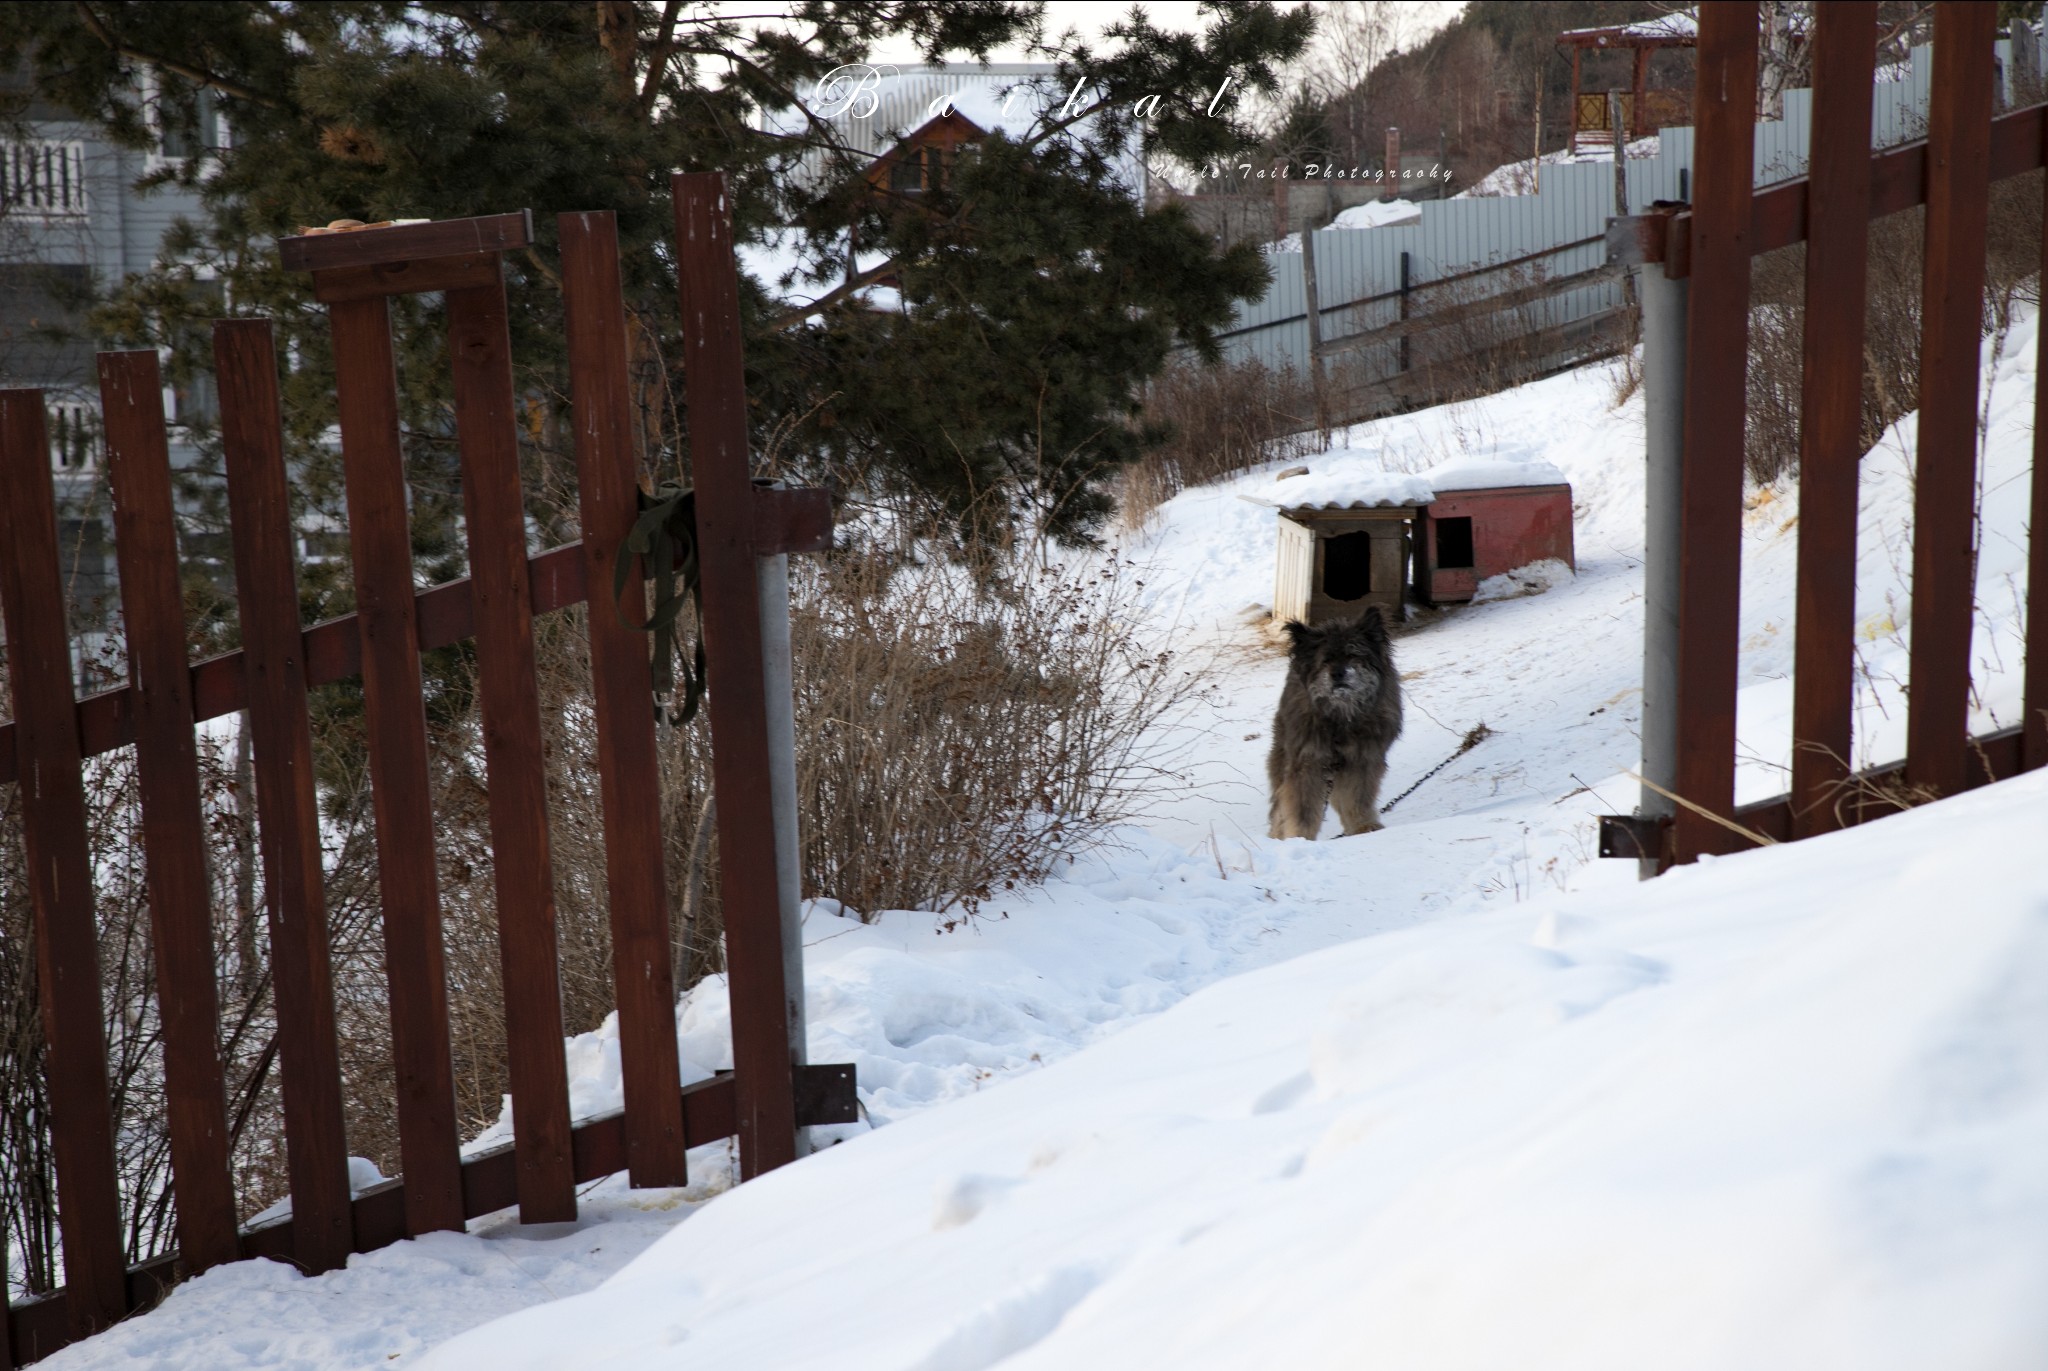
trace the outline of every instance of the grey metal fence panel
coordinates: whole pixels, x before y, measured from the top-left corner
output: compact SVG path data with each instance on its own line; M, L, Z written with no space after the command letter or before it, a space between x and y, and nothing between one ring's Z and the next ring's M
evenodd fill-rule
M1418 203L1419 221L1374 229L1327 229L1314 235L1325 339L1382 327L1399 319L1398 302L1371 299L1399 288L1401 254L1409 256L1411 291L1480 268L1548 252L1540 262L1461 286L1421 292L1414 302L1416 315L1460 299L1597 268L1605 261L1602 245L1566 246L1602 235L1607 219L1617 213L1612 160L1544 164L1535 194L1469 197ZM1306 373L1308 349L1301 253L1269 250L1273 282L1263 298L1240 307L1224 341L1226 356ZM1873 146L1887 146L1924 136L1931 91L1931 49L1914 48L1908 61L1880 74L1873 98ZM1640 212L1654 201L1689 199L1695 130L1687 127L1661 129L1655 154L1626 163L1626 212ZM1811 90L1797 89L1784 94L1782 118L1758 122L1755 134L1755 182L1766 185L1805 174L1811 126ZM1523 308L1531 329L1575 322L1620 304L1620 285L1608 281ZM2044 59L2036 69L2048 68L2048 34L2031 34ZM2010 43L2000 41L2001 70L2011 72ZM1346 354L1353 371L1369 366L1356 354ZM1373 353L1395 356L1391 344Z

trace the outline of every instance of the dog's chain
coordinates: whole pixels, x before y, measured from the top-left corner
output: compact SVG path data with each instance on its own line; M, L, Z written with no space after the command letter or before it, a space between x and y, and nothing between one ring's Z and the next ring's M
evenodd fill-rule
M1378 807L1380 814L1386 813L1455 761L1477 746L1479 742L1492 735L1492 730L1482 721L1466 734L1459 748L1419 778L1400 794Z

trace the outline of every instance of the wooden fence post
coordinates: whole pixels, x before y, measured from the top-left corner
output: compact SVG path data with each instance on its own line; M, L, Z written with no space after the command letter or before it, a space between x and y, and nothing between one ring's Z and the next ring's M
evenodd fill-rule
M2022 763L2028 770L2048 764L2048 388L2041 385L2037 374L2030 506L2027 631L2024 662ZM2040 281L2048 282L2048 233L2043 234ZM2043 218L2048 223L2048 177L2044 177ZM2044 120L2043 141L2048 144L2048 120Z
M1746 408L1745 376L1750 288L1758 16L1755 2L1711 0L1701 5L1695 101L1699 176L1693 212L1688 332L1677 690L1682 733L1677 791L1688 800L1726 818L1733 811L1742 497ZM1728 849L1741 840L1692 809L1680 806L1674 818L1675 857L1680 862Z
M757 583L754 490L751 481L741 333L728 201L722 173L678 174L672 180L692 470L697 499L708 695L726 929L741 1177L745 1180L796 1158L796 1127L789 996L802 990L786 986L776 863Z
M306 663L300 624L274 346L268 320L230 320L215 324L214 339L247 696L251 721L283 1102L293 1213L293 1256L301 1268L317 1273L342 1267L354 1243L315 781L306 700Z
M501 957L513 1093L521 1220L526 1223L573 1221L576 1207L543 747L525 544L525 514L520 486L508 314L501 259L492 255L491 283L447 291L457 434L476 620L476 643Z
M214 963L212 908L170 466L157 353L151 350L99 354L100 390L136 731L147 882L156 968L155 989L163 1028L165 1083L179 1250L186 1271L197 1272L240 1257L222 1068L217 1042L219 1009Z
M1399 259L1398 302L1398 319L1405 323L1411 318L1411 254L1404 250ZM1400 334L1398 346L1398 370L1404 374L1411 369L1411 333L1404 329Z
M670 948L671 918L663 854L653 700L645 635L621 622L621 609L636 624L646 617L645 579L637 565L621 602L611 596L615 559L636 518L634 428L628 380L628 350L615 217L609 212L558 215L573 411L592 673L630 1176L634 1186L681 1185L687 1182Z
M1840 1L1817 10L1813 40L1814 84L1809 182L1801 411L1791 811L1792 831L1797 838L1838 828L1851 770L1856 556L1872 116L1876 3Z
M1321 211L1304 214L1300 232L1302 257L1301 264L1308 342L1310 378L1321 450L1328 451L1331 439L1332 418L1325 359L1320 299L1316 267L1315 232L1324 225L1328 212L1329 195L1326 187Z
M1987 227L1995 7L1946 0L1936 5L1929 131L1919 416L1914 488L1913 572L1909 668L1907 775L1909 783L1944 796L1967 786L1969 653L1973 625L1976 559L1974 553L1978 386Z
M8 536L0 541L0 612L5 616L30 898L34 911L37 973L68 1312L73 1333L82 1337L126 1314L125 1266L92 880L80 747L73 698L71 643L63 592L43 392L30 389L0 390L0 506L8 510Z
M387 300L379 296L330 303L329 313L361 655L366 728L398 1093L401 1161L406 1179L407 1226L410 1231L461 1230L463 1220L429 757L419 659L409 518Z

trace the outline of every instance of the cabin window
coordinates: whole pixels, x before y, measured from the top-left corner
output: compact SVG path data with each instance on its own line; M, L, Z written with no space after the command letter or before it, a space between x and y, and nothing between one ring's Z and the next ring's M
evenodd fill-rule
M923 147L905 149L897 158L891 169L890 189L898 194L917 195L925 189L927 160L933 156L935 150Z

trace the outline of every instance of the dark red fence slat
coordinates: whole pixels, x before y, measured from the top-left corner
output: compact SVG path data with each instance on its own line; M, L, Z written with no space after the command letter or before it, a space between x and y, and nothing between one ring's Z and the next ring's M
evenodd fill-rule
M406 480L399 431L395 372L387 300L372 296L330 306L353 567L391 1017L407 1224L413 1233L462 1229L459 1140L455 1105L428 745L422 689Z
M73 708L72 666L42 391L0 389L0 507L6 510L7 537L0 539L0 614L4 612L31 903L53 1151L59 1194L58 1212L71 1327L80 1337L126 1313L120 1191L116 1171L85 798Z
M1804 327L1791 804L1795 831L1800 837L1838 827L1837 803L1845 798L1852 748L1855 586L1872 105L1876 3L1843 0L1818 9L1812 41L1814 64Z
M294 1228L294 1257L311 1273L338 1269L353 1247L347 1164L318 817L274 348L268 320L232 320L215 324L214 342L243 652L251 725Z
M1930 121L1922 329L1920 408L1915 476L1912 606L1909 658L1907 770L1912 783L1948 796L1965 788L1970 651L1975 575L1973 527L1976 472L1976 419L1988 210L1988 146L1992 96L1995 8L1949 0L1936 5Z
M1688 317L1684 443L1677 710L1686 734L1677 767L1677 791L1693 803L1726 817L1733 809L1742 493L1746 404L1744 367L1747 351L1757 34L1757 5L1723 0L1701 4L1695 112L1698 127L1692 238L1692 305ZM1673 826L1678 861L1730 849L1742 840L1683 805Z
M479 693L489 785L488 809L493 858L522 1222L573 1221L576 1211L543 746L526 554L506 296L501 275L494 284L447 292L454 399L475 618Z
M723 175L705 172L672 177L693 483L696 488L718 838L725 914L742 1180L795 1158L793 1081L768 766L767 729L742 344L728 202Z
M2030 508L2026 639L2023 682L2022 762L2028 770L2048 765L2048 387L2042 387L2037 373ZM2043 233L2041 281L2048 282L2048 233ZM2044 177L2043 221L2048 223L2048 177Z
M614 560L636 516L636 473L626 333L615 216L606 212L559 215L558 223L570 364L585 582L593 590L588 620L630 1177L635 1186L686 1184L683 1120L676 1088L680 1073L675 1027L670 922L659 805L660 788L646 635L626 626L611 593ZM645 617L644 581L637 573L630 581L622 609L636 624Z
M163 1039L168 1132L175 1186L178 1245L187 1269L195 1272L240 1258L222 1068L217 1042L219 1004L215 978L210 889L170 469L157 354L153 350L99 354L99 374L106 453L134 711L148 891Z

